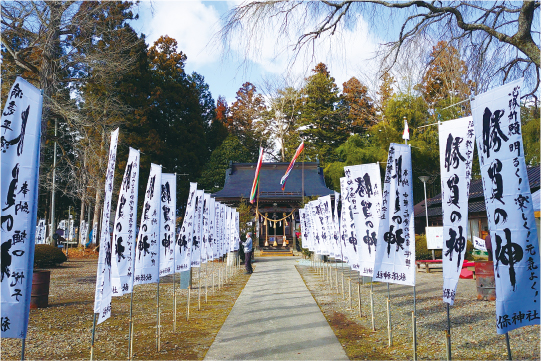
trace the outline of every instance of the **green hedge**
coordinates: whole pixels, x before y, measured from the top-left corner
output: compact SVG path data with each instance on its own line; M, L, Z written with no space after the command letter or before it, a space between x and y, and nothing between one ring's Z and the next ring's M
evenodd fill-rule
M58 265L66 261L67 259L66 255L57 247L45 244L40 244L35 246L34 265L35 268L42 268L53 267Z

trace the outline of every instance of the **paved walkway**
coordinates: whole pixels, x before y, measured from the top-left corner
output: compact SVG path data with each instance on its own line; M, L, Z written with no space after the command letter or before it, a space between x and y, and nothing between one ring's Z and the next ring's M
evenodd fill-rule
M296 259L291 257L270 257L268 258L258 258L255 269L206 355L205 360L312 360L348 360L347 356L295 267Z

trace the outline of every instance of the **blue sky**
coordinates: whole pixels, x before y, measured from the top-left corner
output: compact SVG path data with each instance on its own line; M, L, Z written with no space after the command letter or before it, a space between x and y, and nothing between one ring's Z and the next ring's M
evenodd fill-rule
M369 31L366 23L362 17L358 16L353 27L342 30L339 36L334 36L331 44L328 38L321 41L315 54L308 51L302 52L293 64L290 60L293 53L287 49L296 38L277 40L276 31L269 27L258 43L262 46L246 56L242 36L231 42L229 51L225 54L223 44L212 41L222 26L223 16L239 2L231 1L171 1L141 1L139 8L140 19L132 24L135 30L146 35L148 45L164 34L177 39L179 49L187 55L186 71L190 73L195 71L204 76L215 100L220 95L225 96L229 104L233 103L237 91L244 82L249 81L261 88L265 79L274 79L282 77L286 72L297 84L307 75L317 62L322 61L326 63L340 88L343 82L354 76L362 78L372 73L369 69L374 67L374 62L370 60L381 41Z

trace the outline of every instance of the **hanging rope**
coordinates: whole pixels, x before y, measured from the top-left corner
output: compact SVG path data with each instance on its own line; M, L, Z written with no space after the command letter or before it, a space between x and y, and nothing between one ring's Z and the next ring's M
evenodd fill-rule
M256 209L256 215L258 215L262 217L263 219L271 222L275 222L275 223L286 219L293 215L296 210L297 209L293 209L289 215L282 217L284 218L276 219L277 220L272 219L261 213L260 213L258 209Z

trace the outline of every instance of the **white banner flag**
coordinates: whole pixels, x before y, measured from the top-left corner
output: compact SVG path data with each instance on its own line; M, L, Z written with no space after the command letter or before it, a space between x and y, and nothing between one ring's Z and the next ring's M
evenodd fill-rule
M322 240L321 236L322 232L321 221L317 213L317 208L319 205L319 200L315 200L310 202L310 210L311 214L310 214L314 240L314 249L317 254L322 255L326 254L325 246Z
M234 221L233 225L234 237L234 245L235 251L239 251L240 241L240 227L239 229L240 223L240 216L237 210L235 208L234 210Z
M340 226L342 247L343 251L343 261L348 263L352 269L357 270L359 267L357 250L358 242L355 228L353 211L351 203L352 197L349 190L348 180L347 177L340 178L342 201L341 223Z
M159 238L160 234L161 182L162 169L161 165L151 164L151 167L146 189L142 210L134 270L134 285L153 283L158 282L159 276L159 259L160 255Z
M111 133L110 147L109 152L107 170L105 181L105 187L104 202L101 221L102 227L100 235L99 254L97 273L95 294L94 313L98 313L98 319L97 323L99 324L109 318L111 314L111 300L112 296L111 283L111 266L112 244L110 230L110 218L115 167L116 161L116 154L118 142L119 128Z
M97 240L98 234L97 236L98 230L98 222L95 222L92 231L92 244L96 245L97 244Z
M159 238L160 242L160 252L159 261L160 259L159 273L160 277L175 273L175 232L176 210L176 174L168 173L162 173L161 180L161 195L160 218L160 234Z
M322 238L326 245L327 252L330 257L335 257L335 253L336 249L334 240L333 238L334 234L334 230L332 217L331 204L331 199L330 194L319 198L321 210L320 216L323 217L322 220L323 229L322 230Z
M190 183L190 187L186 209L181 229L177 238L175 262L176 264L176 272L188 271L191 267L191 255L195 214L197 183Z
M380 173L379 164L372 163L360 165L344 167L346 176L351 182L348 187L351 200L359 251L357 254L358 258L360 275L365 276L372 277L377 243L377 237L379 226L382 199Z
M453 306L458 282L465 255L467 242L468 208L469 185L470 185L474 143L473 117L466 117L440 123L439 129L440 164L442 188L443 242L442 256L443 260L443 301Z
M308 230L307 235L307 248L312 252L316 252L315 243L316 245L315 236L315 232L311 214L312 214L311 202L310 204L310 202L306 204L305 205L304 211L305 209L306 229Z
M204 194L204 190L197 190L196 195L195 216L193 233L192 242L191 267L200 267L201 261L201 254L202 232L202 220L203 216Z
M210 198L209 215L209 237L208 241L209 243L208 255L207 260L211 261L218 258L217 256L216 235L216 202L214 198Z
M225 226L226 220L226 208L225 204L220 204L219 227L220 232L219 237L219 252L221 258L227 251L226 242Z
M539 288L539 252L538 239L531 194L524 154L521 130L520 107L520 94L523 78L477 96L472 103L472 110L483 184L488 222L491 238L496 280L496 298L497 332L501 334L523 326L540 323L539 310L540 305Z
M37 213L39 163L41 128L42 96L40 90L18 76L8 95L1 118L0 131L1 140L0 147L0 175L1 229L0 233L1 251L1 338L26 338L29 315L32 281Z
M340 193L334 192L335 203L334 201L333 224L333 232L334 246L336 250L335 253L335 258L340 259L338 260L343 260L343 249L342 244L340 240L340 220L338 212L338 206L340 199Z
M87 225L85 221L83 219L80 223L79 230L79 245L83 246L86 244L87 230Z
M46 229L45 219L40 219L38 223L36 235L36 244L44 244L46 243L46 239L45 235Z
M415 286L415 241L412 184L411 148L407 145L391 143L389 151L382 198L382 204L375 259L373 280L383 282L394 283Z
M485 245L485 240L475 236L473 236L473 246L474 248L482 251L487 252L486 243Z
M201 259L201 263L206 263L208 258L208 254L210 246L208 240L210 232L210 200L211 198L209 193L205 193L204 196L203 208L202 219L202 226Z
M137 210L139 179L140 151L129 147L129 154L122 182L120 188L116 213L114 222L113 237L113 242L111 270L111 283L113 296L121 296L132 292L133 286L133 276L136 245L137 219Z

